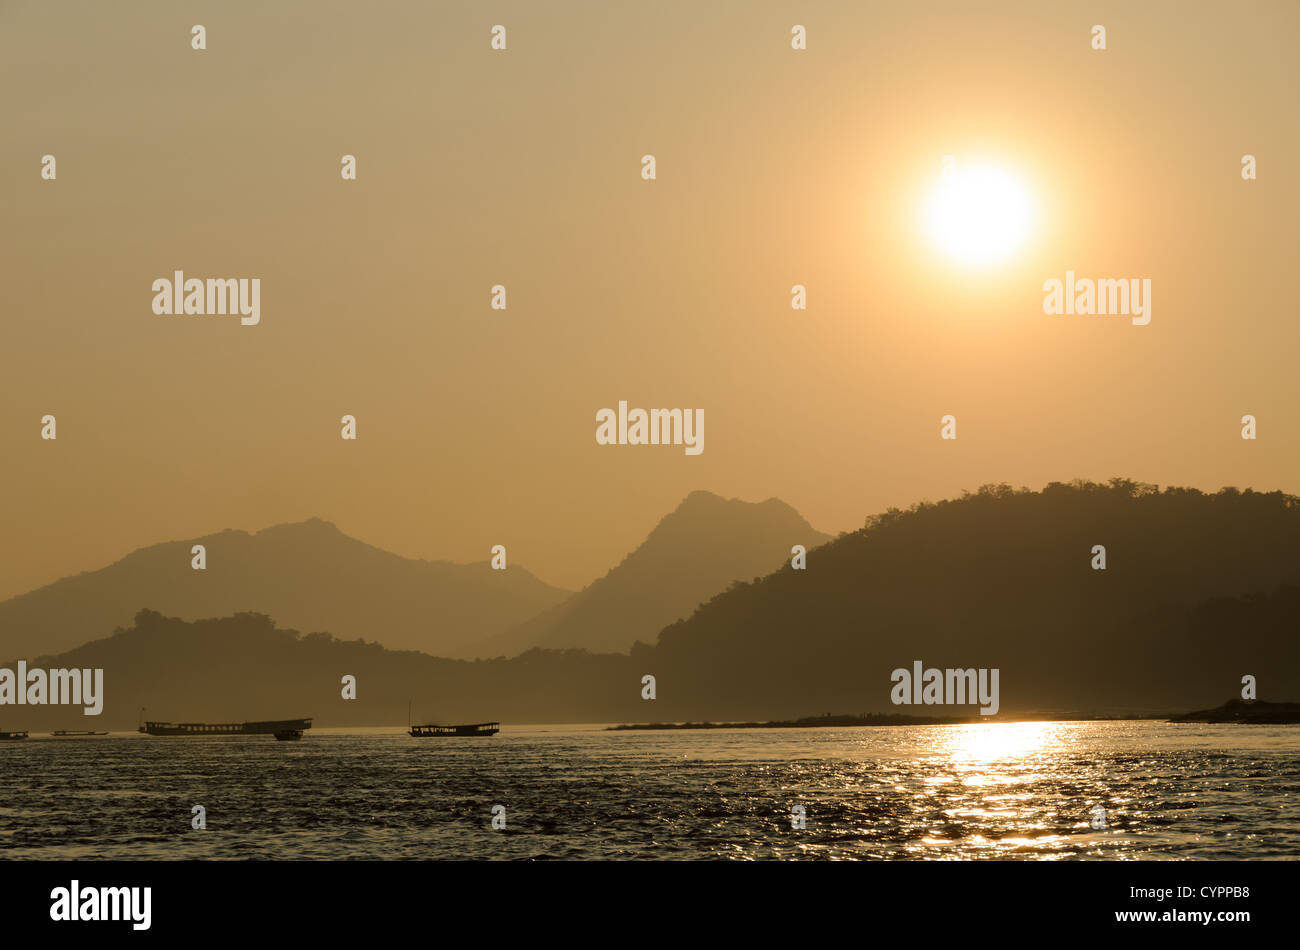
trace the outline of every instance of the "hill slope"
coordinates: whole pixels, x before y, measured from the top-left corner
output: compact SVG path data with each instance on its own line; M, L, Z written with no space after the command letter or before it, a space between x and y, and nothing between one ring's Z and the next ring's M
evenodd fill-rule
M652 641L663 627L690 614L696 607L734 581L766 574L790 559L792 545L803 544L809 551L831 539L812 528L796 510L775 498L756 504L697 490L660 521L642 544L606 575L565 601L499 637L466 646L465 656L513 655L527 648L582 648L597 652L624 652L637 640Z
M188 622L142 609L129 627L54 657L28 658L29 668L103 669L103 711L98 717L85 717L80 706L0 705L0 729L134 729L144 706L147 718L168 721L233 721L313 717L316 726L395 725L407 722L408 701L417 720L526 722L618 718L635 713L640 685L625 656L592 656L584 653L535 651L511 660L468 661L437 658L419 652L389 650L379 644L279 628L265 614L243 613L229 617ZM356 677L356 699L342 699L342 676Z
M1116 478L1110 485L1053 483L1040 492L991 486L965 498L888 512L820 549L805 571L783 569L753 584L739 584L662 633L654 661L675 676L671 691L703 699L694 715L784 715L886 708L892 670L923 660L926 666L1001 669L1002 709L1164 709L1231 694L1245 673L1256 675L1270 699L1300 698L1300 641L1286 618L1300 581L1300 500L1277 492L1164 490ZM1094 544L1106 547L1107 569L1092 570ZM660 696L672 695L661 679Z

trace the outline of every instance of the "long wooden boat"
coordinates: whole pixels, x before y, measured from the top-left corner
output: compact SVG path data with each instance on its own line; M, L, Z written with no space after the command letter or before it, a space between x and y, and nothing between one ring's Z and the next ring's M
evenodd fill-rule
M417 738L438 737L491 736L499 733L499 721L473 724L435 724L413 725L409 728L409 735Z
M11 740L20 740L27 739L29 735L28 731L14 731L0 732L0 741Z
M62 730L56 730L51 733L52 736L61 737L99 736L104 736L108 735L108 731L84 731Z
M277 739L300 739L304 731L311 728L312 717L300 719L230 723L178 723L146 721L139 727L139 732L154 736L207 736L230 735L275 735Z

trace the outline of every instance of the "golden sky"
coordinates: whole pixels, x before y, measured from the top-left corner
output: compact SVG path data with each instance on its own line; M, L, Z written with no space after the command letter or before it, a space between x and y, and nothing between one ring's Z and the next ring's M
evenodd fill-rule
M1290 45L1300 29L1297 3L685 3L168 3L8 2L0 6L0 254L1 598L107 563L144 544L320 516L368 542L414 558L485 561L494 543L551 583L578 588L610 568L692 489L791 503L822 531L855 530L868 513L997 481L1032 486L1076 477L1300 492L1295 274L1300 70ZM942 258L921 234L921 206L945 155L1006 167L1033 193L1040 213L1032 240L1003 266L970 272ZM153 315L151 283L179 269L194 277L261 277L261 322ZM1070 269L1083 276L1153 280L1153 321L1043 314L1043 282ZM595 444L595 411L628 404L705 410L705 451ZM956 415L958 440L940 441L939 418ZM357 155L358 180L340 180L340 157ZM342 414L358 417L357 441L339 438ZM808 286L808 310L791 310L790 287ZM43 414L58 416L57 441L39 438ZM508 27L508 50L488 48L495 23ZM508 287L508 310L488 308L495 283ZM1244 413L1258 417L1259 439L1239 438ZM794 23L808 27L808 50L790 50ZM1258 181L1240 178L1245 153L1258 157ZM644 153L657 156L657 181L641 180ZM42 155L56 155L57 180L41 180ZM190 49L194 23L207 27L207 50ZM1107 27L1107 50L1091 49L1092 25Z

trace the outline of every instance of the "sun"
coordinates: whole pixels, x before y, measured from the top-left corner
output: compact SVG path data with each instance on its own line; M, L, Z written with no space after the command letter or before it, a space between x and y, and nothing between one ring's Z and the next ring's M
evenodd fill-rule
M1007 169L991 164L956 165L946 172L926 199L924 211L926 232L933 244L956 264L972 268L988 268L1003 262L1023 246L1033 229L1035 214L1034 202L1030 191L1017 175Z

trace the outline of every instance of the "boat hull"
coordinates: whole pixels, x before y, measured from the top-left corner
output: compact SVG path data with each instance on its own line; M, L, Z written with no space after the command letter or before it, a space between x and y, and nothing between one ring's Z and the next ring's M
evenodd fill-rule
M491 736L499 733L499 722L494 722L484 723L451 725L437 724L414 725L410 727L408 734L413 737L420 738L445 738Z
M140 732L153 736L187 736L272 735L283 733L297 732L300 739L303 731L311 728L312 718L300 719L235 723L174 723L147 721L138 728Z

